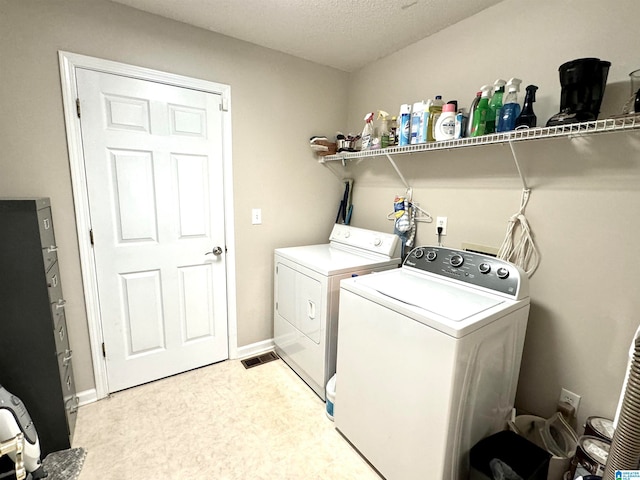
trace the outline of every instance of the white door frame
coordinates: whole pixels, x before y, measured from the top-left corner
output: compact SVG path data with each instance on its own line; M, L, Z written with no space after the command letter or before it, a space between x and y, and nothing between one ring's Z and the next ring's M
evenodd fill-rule
M97 398L101 399L109 395L106 371L106 362L102 352L102 332L97 281L93 252L89 235L90 227L89 205L80 122L78 120L76 105L77 93L76 68L82 68L212 93L221 95L224 112L222 119L224 202L225 200L225 244L228 248L226 277L227 289L227 310L229 357L234 359L238 357L237 338L236 286L234 239L232 172L231 103L230 86L183 76L63 51L58 51L59 59L65 120L80 257L92 358Z

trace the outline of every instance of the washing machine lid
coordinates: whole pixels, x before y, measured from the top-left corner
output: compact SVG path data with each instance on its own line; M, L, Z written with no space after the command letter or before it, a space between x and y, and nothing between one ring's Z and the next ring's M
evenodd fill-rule
M395 275L370 275L357 280L359 284L374 290L385 296L455 322L461 322L504 303L505 299L497 296L475 291L471 289L462 287L452 282L440 281L424 276L409 274L402 270L398 270Z
M386 267L400 264L400 258L393 258L383 255L348 249L330 244L321 244L296 247L280 248L275 250L275 255L292 261L325 276L329 276L352 272L362 268L369 268Z
M529 308L529 297L517 300L496 293L488 292L450 280L443 280L434 276L415 273L405 268L400 268L342 280L340 286L342 291L346 290L354 293L366 301L371 301L455 338L462 338L503 317L514 314L518 311Z

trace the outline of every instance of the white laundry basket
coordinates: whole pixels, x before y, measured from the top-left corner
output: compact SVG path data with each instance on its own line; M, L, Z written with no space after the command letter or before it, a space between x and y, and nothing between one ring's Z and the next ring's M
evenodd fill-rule
M326 414L328 418L332 421L334 420L334 408L336 393L336 374L334 374L327 383L326 388Z

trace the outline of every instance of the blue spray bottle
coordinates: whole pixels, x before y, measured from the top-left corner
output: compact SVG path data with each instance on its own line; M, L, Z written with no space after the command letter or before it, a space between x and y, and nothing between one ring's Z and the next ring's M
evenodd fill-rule
M511 78L507 84L507 94L497 119L497 132L504 132L514 130L516 125L516 120L520 114L521 109L518 101L517 96L522 80L515 78Z

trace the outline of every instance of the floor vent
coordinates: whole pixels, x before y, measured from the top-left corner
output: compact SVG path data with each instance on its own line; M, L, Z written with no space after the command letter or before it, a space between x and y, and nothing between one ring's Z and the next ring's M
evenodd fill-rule
M272 351L267 353L256 356L241 361L245 368L248 369L260 365L270 362L279 358L275 352Z

